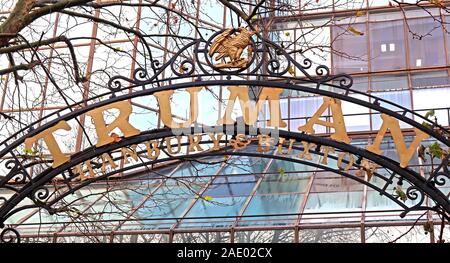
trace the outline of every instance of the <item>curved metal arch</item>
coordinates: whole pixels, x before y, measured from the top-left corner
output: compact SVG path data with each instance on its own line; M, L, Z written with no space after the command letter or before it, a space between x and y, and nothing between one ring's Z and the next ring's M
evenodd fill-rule
M401 169L398 164L389 159L358 148L354 146L339 142L302 133L296 133L280 131L280 136L287 139L294 139L299 142L304 141L316 144L322 146L329 146L356 155L360 158L364 158L392 171L393 175L397 175L403 180L408 181L411 185L406 191L409 198L414 200L420 198L417 204L411 207L404 205L398 200L383 189L351 174L319 164L315 164L286 156L255 153L237 152L205 152L183 156L175 156L160 160L152 161L117 170L100 176L92 180L87 180L75 187L72 187L65 195L63 194L59 197L46 205L46 200L49 196L49 190L44 186L54 178L66 171L70 171L71 167L104 153L108 153L114 150L131 145L140 143L150 140L160 139L175 136L172 130L166 129L162 129L135 136L123 141L98 148L90 148L73 156L72 161L61 166L55 169L50 168L26 184L9 200L4 204L0 212L1 224L8 217L21 210L33 207L43 207L51 211L51 205L65 197L66 195L91 183L124 171L147 165L174 159L196 158L221 155L243 155L257 157L271 158L306 164L312 166L342 175L364 184L370 187L393 200L405 210L403 216L411 210L432 210L438 212L442 209L446 218L445 212L449 213L450 209L450 203L443 193L442 193L433 185L428 183L425 179L415 172L409 169ZM34 201L34 205L22 207L14 209L16 205L20 203L24 198L29 198ZM428 196L438 204L434 207L428 207L423 204L426 194ZM78 178L78 174L72 174L68 179ZM392 185L392 178L387 181L386 186ZM191 128L192 134L196 131ZM355 167L360 168L358 163Z
M148 70L144 68L137 68L133 74L133 79L122 76L113 76L107 84L110 91L73 104L64 109L59 110L44 117L28 125L0 143L0 147L5 147L0 152L0 158L7 151L17 145L25 135L33 135L57 123L57 120L52 120L36 129L34 128L44 121L55 117L59 120L68 120L89 110L98 107L120 100L153 94L155 92L193 87L218 85L222 86L233 85L243 85L280 88L299 91L337 98L384 113L413 126L432 136L444 144L450 147L450 131L427 118L405 107L363 92L350 89L353 81L348 74L330 75L330 69L323 65L317 66L315 70L317 76L312 76L306 71L312 67L312 61L304 57L302 63L298 62L281 47L274 43L258 35L260 42L251 41L251 45L255 46L260 45L255 51L250 63L244 68L249 72L237 71L225 71L214 67L210 60L206 58L208 69L202 65L199 53L206 55L208 46L215 37L223 31L220 31L211 36L208 40L199 39L195 40L181 48L168 62L160 66L160 61L152 60L150 64L154 73L153 77L148 75ZM300 71L306 78L283 76L291 65ZM183 67L186 63L192 67L181 74L175 67L179 58L183 59L177 67ZM181 54L192 47L194 47L195 60ZM159 79L168 68L177 77ZM282 56L288 62L284 70L280 70L281 60L275 56ZM261 54L260 62L254 67L250 69L257 53ZM368 97L367 101L349 97L350 93ZM400 109L401 114L380 105L382 103ZM422 124L406 116L407 113L424 121L427 125ZM201 80L205 77L221 77L223 80ZM327 86L338 92L320 89L321 86ZM231 80L231 76L243 77L243 80ZM171 81L185 80L185 83L172 84ZM124 81L131 84L123 87L120 81ZM314 84L316 88L308 87L301 84ZM127 91L125 95L119 96L115 94ZM331 81L338 81L340 85L333 85ZM106 96L112 96L107 100L100 100ZM66 109L71 111L61 116ZM196 65L200 73L195 73ZM261 72L264 68L268 73ZM86 107L89 102L95 102ZM205 47L199 47L202 43ZM250 77L255 79L246 79Z
M355 98L335 93L325 90L316 89L305 86L295 85L288 83L254 80L215 80L213 81L200 81L185 83L180 83L149 89L142 90L120 96L116 96L111 98L79 109L52 120L35 129L32 127L36 123L31 124L2 142L5 148L0 151L0 157L4 156L9 151L23 143L26 138L37 134L55 125L62 120L68 121L77 117L93 109L116 102L149 95L162 91L183 89L192 87L215 86L242 85L281 88L291 90L301 91L320 95L333 97L384 113L413 126L432 136L441 142L450 147L450 141L440 133L409 118L404 115L372 103ZM20 132L26 134L17 139ZM7 142L15 138L15 140L9 144ZM48 115L53 117L54 114Z

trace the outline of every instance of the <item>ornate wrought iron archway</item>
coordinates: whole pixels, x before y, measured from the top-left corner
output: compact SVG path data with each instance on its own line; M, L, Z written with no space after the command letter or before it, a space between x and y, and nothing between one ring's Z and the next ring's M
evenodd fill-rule
M276 130L282 138L316 144L315 154L323 154L320 147L331 147L336 149L337 155L328 155L328 158L339 160L355 171L364 169L363 160L368 160L388 171L388 176L374 170L372 175L385 182L382 188L340 167L333 168L282 154L255 153L242 151L231 151L226 147L218 150L182 155L169 155L162 159L143 161L139 164L121 168L80 182L75 187L70 184L80 178L80 173L74 173L73 167L102 154L116 151L122 148L152 140L160 140L178 135L173 129L159 129L148 131L102 147L97 147L89 140L90 146L73 155L70 161L56 168L48 167L31 176L28 171L38 165L49 164L53 161L43 158L23 158L19 149L26 139L54 126L61 121L75 120L89 111L112 103L154 94L161 91L208 86L246 85L256 87L281 88L326 96L350 102L388 115L421 130L446 146L450 146L449 131L432 121L406 108L374 96L351 89L352 79L347 75L330 76L330 70L321 64L314 69L315 76L311 75L308 70L312 69L313 62L306 58L299 64L284 50L273 42L259 38L255 40L249 36L248 41L241 46L240 55L246 47L248 59L230 55L231 61L215 65L211 55L211 46L215 45L217 38L242 33L243 28L215 33L209 40L196 40L184 47L166 63L162 65L156 61L150 61L151 76L146 68L140 68L135 71L134 80L118 75L109 81L109 92L80 102L53 113L19 131L0 143L0 158L6 157L5 167L9 170L8 174L0 179L0 189L4 189L13 193L9 199L0 198L0 227L4 228L4 221L16 213L25 209L41 207L54 214L52 205L77 190L93 182L107 178L115 174L161 162L220 155L242 155L278 159L306 164L345 176L368 186L397 203L403 210L402 217L412 210L433 210L449 220L450 206L448 195L442 192L438 186L444 185L449 177L449 155L444 156L436 169L426 179L410 168L402 168L397 161L342 142L309 134ZM415 201L414 205L408 206L387 190L396 184L405 182L409 185L406 191L407 198ZM54 198L46 185L58 176L63 176L63 182L69 186L67 191ZM19 233L12 228L5 228L0 234L1 242L19 240ZM192 128L184 131L184 136L207 133L204 127L200 130ZM340 158L338 153L348 153L354 155L356 161ZM301 73L303 77L295 77L286 75L293 68ZM31 205L16 207L24 198L32 201ZM224 127L208 127L215 131L225 131ZM349 95L358 94L368 99L362 100ZM294 145L294 149L305 151L305 147ZM239 131L233 130L228 136L237 136ZM428 204L425 197L430 198L435 204ZM163 73L169 73L170 77L162 78ZM201 144L211 144L213 141L202 141ZM7 238L12 233L17 239ZM246 126L246 132L255 128ZM98 100L107 95L108 99ZM257 129L256 135L262 133ZM38 127L39 123L46 123Z

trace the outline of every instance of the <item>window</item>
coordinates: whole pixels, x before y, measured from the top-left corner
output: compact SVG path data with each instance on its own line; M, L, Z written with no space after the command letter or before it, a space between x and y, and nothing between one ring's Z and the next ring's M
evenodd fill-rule
M359 32L363 33L363 35L357 35L349 31L348 26L339 26L333 27L333 68L335 74L342 73L368 72L368 62L367 39L366 29L364 24L356 24L351 26Z
M397 74L393 75L373 76L371 79L371 90L375 91L382 90L400 90L409 89L407 76L405 75L404 75Z
M439 22L433 20L430 16L429 18L425 18L409 20L408 24L412 33L408 33L410 64L411 67L423 67L440 66L445 65L445 53L442 28Z
M446 71L432 71L434 72L417 73L411 74L411 84L413 89L428 88L444 87L448 87L450 84L450 79Z
M413 95L414 107L418 114L424 115L431 109L435 109L434 112L435 112L434 116L429 119L433 120L435 116L439 124L442 125L448 125L450 121L449 116L449 111L448 109L450 106L448 98L450 98L450 88L437 88L433 89L417 89L413 90ZM426 97L428 99L422 99ZM439 108L441 110L435 110Z
M400 69L405 68L406 65L404 41L405 43L403 21L386 21L384 22L378 22L369 24L371 39L370 43L371 49L371 59L372 71Z
M373 97L374 96L404 107L404 108L411 109L411 99L409 90L405 90L401 91L381 92L372 93ZM381 116L377 111L372 114L372 126L373 130L379 130L383 122ZM400 111L401 109L385 102L381 102L381 106L390 109L394 111ZM400 121L400 128L409 128L410 125ZM411 114L407 113L409 114L405 115L409 118L412 118Z

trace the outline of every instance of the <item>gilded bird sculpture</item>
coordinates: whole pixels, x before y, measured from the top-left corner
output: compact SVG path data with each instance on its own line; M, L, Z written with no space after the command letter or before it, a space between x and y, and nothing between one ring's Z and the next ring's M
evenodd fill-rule
M250 31L244 27L240 27L235 31L232 29L227 29L222 33L214 40L208 53L210 57L213 57L217 52L218 56L213 60L218 61L222 60L224 62L215 65L215 67L220 68L241 68L246 66L249 61L252 51L250 46L247 54L249 55L247 59L241 57L242 53L251 42L251 38L255 33ZM227 57L231 60L226 63L225 59Z

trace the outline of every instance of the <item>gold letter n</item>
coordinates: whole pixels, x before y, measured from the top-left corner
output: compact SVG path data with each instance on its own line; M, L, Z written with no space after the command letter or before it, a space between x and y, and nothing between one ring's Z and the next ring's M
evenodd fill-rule
M416 136L413 141L407 149L400 127L398 120L385 114L381 114L381 116L383 123L378 133L377 134L373 144L366 147L367 150L380 155L384 152L379 148L383 138L388 129L390 130L400 161L400 167L405 168L422 140L427 139L429 135L416 128L414 129Z

